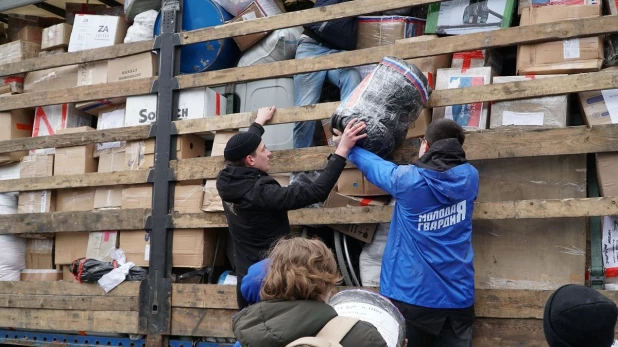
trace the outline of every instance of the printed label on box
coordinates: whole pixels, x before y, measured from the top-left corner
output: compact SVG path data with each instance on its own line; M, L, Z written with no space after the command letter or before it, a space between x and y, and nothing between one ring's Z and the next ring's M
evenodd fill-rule
M564 58L565 60L570 59L579 59L580 57L580 43L579 38L573 38L575 39L563 40L563 52Z
M542 126L544 123L544 112L521 112L503 111L502 125L506 126L509 125L525 125Z

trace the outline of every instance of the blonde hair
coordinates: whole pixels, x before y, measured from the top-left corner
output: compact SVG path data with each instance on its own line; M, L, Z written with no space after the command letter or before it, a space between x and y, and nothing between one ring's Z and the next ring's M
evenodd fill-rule
M335 259L330 249L322 241L297 237L280 239L271 250L269 257L271 261L268 273L264 279L260 293L261 301L276 300L316 300L325 301L329 297L337 283L341 282L342 278L339 273Z

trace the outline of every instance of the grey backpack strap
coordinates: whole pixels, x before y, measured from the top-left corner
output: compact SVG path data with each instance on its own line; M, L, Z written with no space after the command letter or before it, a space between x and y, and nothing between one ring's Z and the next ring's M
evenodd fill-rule
M285 346L288 347L308 346L317 347L342 347L340 343L342 339L346 336L359 320L353 318L337 316L329 321L320 331L315 337L304 337L298 339Z

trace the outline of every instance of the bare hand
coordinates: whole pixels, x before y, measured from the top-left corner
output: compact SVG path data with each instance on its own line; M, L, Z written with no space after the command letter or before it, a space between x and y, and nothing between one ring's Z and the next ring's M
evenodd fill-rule
M368 136L365 134L357 135L366 128L366 124L363 122L357 122L358 118L354 118L349 122L344 130L343 134L339 131L337 129L333 129L334 134L336 135L333 139L337 145L337 149L335 153L345 158L350 150L354 147L357 141Z
M276 110L275 106L271 106L273 107L265 107L259 108L257 112L256 123L257 123L263 126L264 125L269 121L271 120Z

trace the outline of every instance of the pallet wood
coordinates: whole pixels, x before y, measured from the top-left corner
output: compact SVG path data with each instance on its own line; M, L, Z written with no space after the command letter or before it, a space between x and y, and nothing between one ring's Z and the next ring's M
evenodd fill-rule
M455 36L426 41L410 43L406 40L401 43L322 56L246 67L229 69L179 76L178 81L181 89L270 78L289 76L300 73L304 73L337 68L359 66L378 62L385 56L395 56L403 59L407 59L488 48L566 39L576 37L594 36L614 32L618 26L618 16L604 16L596 18L582 19L503 29L496 31Z
M137 297L119 297L93 296L74 296L52 295L33 295L11 294L0 294L0 308L46 309L74 311L72 310L91 311L139 311L139 301Z
M71 53L66 53L30 59L13 63L0 65L0 76L10 75L51 68L102 60L110 59L120 57L151 51L154 45L154 40L124 44L120 44L109 47L94 49Z
M144 230L146 223L146 219L150 213L150 209L120 209L116 210L106 210L91 212L66 212L44 213L21 214L5 215L0 216L0 234L24 234L58 232L88 232L104 230Z
M62 310L32 309L10 308L0 308L0 327L8 327L16 329L38 329L48 331L53 330L76 331L80 331L104 333L116 333L137 334L142 333L139 328L139 316L138 312L126 311L71 311L70 314Z
M237 311L233 310L219 309L208 309L178 308L172 307L171 314L171 335L184 336L198 336L221 337L234 337L232 330L232 317Z
M58 281L56 282L47 282L43 287L40 282L0 282L0 294L14 294L18 293L22 295L52 295L75 296L88 296L127 297L137 297L139 293L139 282L125 282L116 287L113 291L106 293L102 288L97 285L81 284L73 282L66 282Z
M534 319L505 319L477 318L473 326L472 332L473 338L472 344L476 347L493 347L497 346L504 347L518 347L522 346L531 347L548 347L545 339L542 320Z
M93 173L70 175L64 175L23 179L5 180L0 182L0 192L25 191L33 191L49 189L70 188L108 186L128 184L139 184L147 182L149 170L127 170L108 173Z

